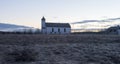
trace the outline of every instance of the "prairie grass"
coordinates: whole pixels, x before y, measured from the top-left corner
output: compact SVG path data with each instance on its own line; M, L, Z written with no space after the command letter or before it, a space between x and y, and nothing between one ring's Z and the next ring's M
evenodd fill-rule
M33 44L31 45L36 44L59 44L63 43L61 44L70 43L119 43L120 41L120 36L116 35L99 35L91 34L87 34L81 35L83 34L79 35L80 34L76 35L48 35L34 34L29 35L31 34L19 34L21 35L17 34L19 35L15 34L3 34L5 35L0 34L0 44L4 44L19 45L29 45Z
M81 35L83 34L75 35L39 35L41 34L34 35L36 34L29 35L25 34L27 35L7 34L3 34L5 35L0 34L0 64L119 64L120 62L120 36L118 35L99 35L87 34ZM5 59L4 59L6 56L10 58L11 58L15 57L10 54L17 53L17 58L20 58L21 59L16 61L23 61L21 62L17 62L13 63L5 61ZM32 55L29 51L25 53L27 53L26 57L25 58L23 54L23 57L19 57L19 54L22 55L22 53L25 48L33 51ZM36 57L37 55L37 59L33 60L32 58L33 62L27 60L31 60L27 57L34 58L34 56ZM18 52L14 51L15 49L19 50ZM38 54L34 53L35 50L36 52L37 50ZM27 62L23 60L26 58ZM13 59L8 59L11 60Z

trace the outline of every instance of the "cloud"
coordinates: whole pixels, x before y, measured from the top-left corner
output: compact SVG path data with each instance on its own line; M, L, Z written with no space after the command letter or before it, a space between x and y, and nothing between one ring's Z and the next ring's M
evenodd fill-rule
M120 18L108 18L110 19L100 20L86 20L78 22L71 23L72 28L79 29L89 29L87 28L91 29L95 28L100 29L106 29L112 26L120 25Z
M120 18L111 18L106 20L112 20L112 21L116 20L120 20Z
M80 24L92 22L101 22L98 20L85 20L83 21L71 23L72 24Z
M110 19L100 20L85 20L77 22L70 23L73 24L80 24L89 23L96 22L100 23L107 22L113 22L117 20L120 20L120 18L108 18Z

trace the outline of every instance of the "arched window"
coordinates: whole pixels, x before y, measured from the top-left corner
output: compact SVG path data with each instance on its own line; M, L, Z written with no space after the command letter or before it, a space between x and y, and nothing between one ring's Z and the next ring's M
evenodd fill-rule
M54 32L54 28L52 28L52 32Z
M64 32L66 32L66 28L64 28Z
M60 28L58 28L58 32L60 32Z

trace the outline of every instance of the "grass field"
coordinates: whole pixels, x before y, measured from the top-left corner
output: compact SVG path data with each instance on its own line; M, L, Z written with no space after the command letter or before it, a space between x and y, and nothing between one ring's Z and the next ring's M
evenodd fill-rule
M49 35L31 34L33 35L27 34L4 34L0 34L0 64L120 64L120 36L116 35L94 35L90 34L78 35ZM26 50L28 52L25 52ZM32 60L29 59L31 58ZM25 51L23 51L24 49ZM37 55L36 53L37 51ZM31 51L28 51L29 50ZM27 54L24 54L25 53ZM35 61L32 61L33 60Z
M116 35L94 35L90 34L78 35L47 35L33 34L34 35L26 34L17 34L19 35L15 34L3 34L5 35L0 34L0 44L5 44L9 45L7 44L14 45L22 45L27 44L25 45L33 44L31 45L36 44L59 44L63 43L61 44L70 43L119 43L120 41L120 36Z

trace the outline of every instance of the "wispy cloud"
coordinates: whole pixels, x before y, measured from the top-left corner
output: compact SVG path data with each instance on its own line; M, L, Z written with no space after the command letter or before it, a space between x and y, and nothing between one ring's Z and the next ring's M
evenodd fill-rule
M108 18L110 19L100 20L86 20L78 22L71 23L71 24L73 28L82 29L80 28L85 29L90 29L94 28L101 29L105 29L112 26L119 25L120 23L120 18Z
M80 24L89 23L96 22L100 23L105 22L113 22L117 20L120 20L120 18L108 18L110 19L100 20L85 20L77 22L70 23L73 24Z
M81 24L93 22L101 22L98 20L83 20L85 21L74 22L70 24Z

